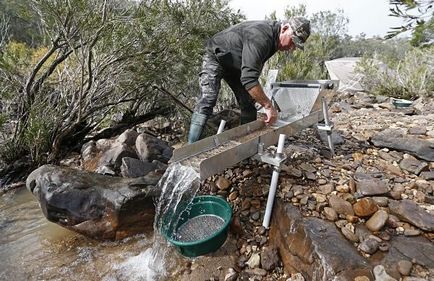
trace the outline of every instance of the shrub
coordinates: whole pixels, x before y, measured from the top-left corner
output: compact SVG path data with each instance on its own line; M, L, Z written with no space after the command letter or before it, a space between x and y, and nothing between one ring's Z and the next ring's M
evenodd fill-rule
M405 57L392 66L391 63L380 64L378 59L373 59L365 56L358 64L356 71L364 75L364 77L361 82L362 86L369 92L376 95L383 95L396 98L415 99L421 96L432 96L434 93L434 48L424 49L419 49L413 48L406 53Z

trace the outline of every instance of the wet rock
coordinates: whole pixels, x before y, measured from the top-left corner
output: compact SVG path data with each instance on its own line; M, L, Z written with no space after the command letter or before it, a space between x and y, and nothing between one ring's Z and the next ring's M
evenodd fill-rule
M379 246L379 242L376 240L370 237L368 237L368 238L361 242L358 247L360 250L368 254L373 254L377 251Z
M407 276L410 275L411 270L412 266L412 263L410 261L406 260L402 260L398 262L397 267L397 268L401 275Z
M422 171L427 169L428 168L428 164L425 162L420 161L413 157L409 155L406 155L403 160L399 164L401 168L402 169L414 174L419 175Z
M262 249L261 256L261 267L266 270L270 271L277 267L279 264L280 260L278 252L276 248L274 247L265 247Z
M375 213L378 209L378 207L374 200L370 198L363 198L361 199L353 205L353 208L356 215L362 217L366 217L370 216Z
M395 215L402 220L407 222L420 228L423 230L432 232L434 229L434 215L430 214L424 209L412 201L410 200L395 201L391 200L389 203L390 212Z
M396 150L406 152L410 154L414 155L421 159L433 162L434 160L434 146L433 142L426 140L404 135L404 133L400 130L388 129L375 135L371 140L375 146L380 147L385 147Z
M140 160L144 161L146 160L150 162L154 160L160 161L164 163L168 163L168 162L172 156L173 152L173 148L169 146L166 142L155 137L149 134L142 133L136 138L135 145Z
M356 181L356 186L358 193L362 196L369 196L382 195L386 194L390 191L389 190L385 181L376 179L368 179L360 181Z
M366 223L366 225L368 229L374 232L378 231L384 226L387 221L388 217L388 213L387 212L383 210L378 210Z
M45 165L34 171L28 176L26 184L28 189L39 201L42 210L47 219L64 227L96 239L119 239L142 232L153 227L154 211L153 197L159 195L159 191L155 187L162 175L149 174L145 177L135 178L129 178L111 177L53 165Z
M375 280L378 281L396 281L398 280L394 278L387 274L387 273L383 265L377 265L376 267L375 265L373 272L374 272Z
M346 240L331 222L326 222L317 218L309 217L303 218L298 209L290 204L284 204L278 200L275 205L274 216L279 218L279 220L273 220L270 230L270 243L278 248L281 255L286 273L295 272L304 272L310 281L315 276L321 276L325 280L341 279L344 280L352 280L357 276L369 276L372 280L370 265L357 251L350 242Z
M230 181L224 177L223 176L219 176L216 182L215 183L220 190L227 190L231 185L232 184L231 181Z
M337 196L331 196L329 200L330 205L338 214L349 215L354 215L354 212L351 203L348 202Z
M120 168L121 174L124 177L128 177L132 178L144 176L148 173L156 169L156 165L147 161L145 162L141 161L137 159L128 157L124 157L123 159L122 157L122 164Z

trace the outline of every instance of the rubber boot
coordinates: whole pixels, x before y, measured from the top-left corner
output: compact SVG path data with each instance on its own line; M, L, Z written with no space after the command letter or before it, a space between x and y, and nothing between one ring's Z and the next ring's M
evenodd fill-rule
M244 124L257 120L257 114L256 110L254 111L242 111L240 115L240 123L241 125Z
M194 112L192 116L191 121L190 128L188 136L188 143L193 143L199 140L200 138L208 118L208 116L204 114L200 113Z

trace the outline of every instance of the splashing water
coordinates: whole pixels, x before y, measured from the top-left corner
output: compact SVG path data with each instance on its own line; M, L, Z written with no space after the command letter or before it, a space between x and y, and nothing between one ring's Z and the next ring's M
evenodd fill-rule
M140 254L129 258L115 269L129 275L130 280L143 280L150 281L163 279L172 265L167 262L168 249L166 240L162 237L161 232L162 227L169 227L177 224L180 218L173 214L180 214L192 201L199 188L199 175L191 166L184 166L179 163L175 163L170 165L156 187L162 192L159 198L156 202L156 211L154 223L154 234L152 247Z

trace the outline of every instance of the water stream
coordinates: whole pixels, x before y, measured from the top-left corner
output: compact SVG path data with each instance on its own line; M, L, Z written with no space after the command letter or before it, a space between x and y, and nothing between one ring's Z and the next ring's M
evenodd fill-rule
M123 240L114 242L108 241L104 242L92 240L81 235L70 231L48 221L43 214L36 199L30 192L23 188L6 193L0 197L0 280L16 281L29 280L75 280L79 281L98 280L108 281L139 280L151 281L156 280L174 280L169 274L184 260L172 247L168 247L167 242L157 232L138 235ZM154 225L155 229L161 229L161 218L192 200L197 191L199 186L197 173L191 168L176 164L169 167L159 183L162 190L162 196L156 201L157 215Z

